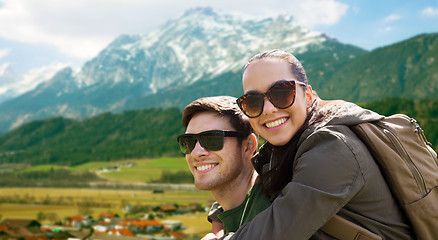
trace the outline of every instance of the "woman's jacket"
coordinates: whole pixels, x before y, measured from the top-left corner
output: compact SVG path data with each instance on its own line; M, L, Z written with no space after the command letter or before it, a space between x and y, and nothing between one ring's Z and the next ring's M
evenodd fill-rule
M232 239L332 239L332 238L318 229L336 214L362 226L386 239L410 239L410 228L373 158L367 148L352 131L349 126L364 122L374 121L383 117L379 114L361 108L354 104L341 101L321 101L312 113L310 124L303 132L298 142L297 152L293 160L293 173L291 181L287 184L275 199L270 207L260 213L250 222L242 226L231 238ZM273 160L277 156L264 153L259 156L268 156ZM271 159L258 159L258 162L267 162ZM255 166L260 172L263 166ZM260 153L264 151L263 146Z

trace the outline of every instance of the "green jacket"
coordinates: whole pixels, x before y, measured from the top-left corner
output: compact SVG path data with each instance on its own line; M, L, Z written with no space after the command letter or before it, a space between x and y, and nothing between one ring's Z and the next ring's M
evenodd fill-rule
M337 213L341 216L364 227L386 239L411 239L411 229L391 193L372 156L366 147L347 126L380 119L382 116L368 110L363 109L351 103L344 103L336 105L326 105L313 112L312 122L302 135L299 141L297 152L293 165L293 176L291 180L267 209L259 214L250 222L242 226L232 235L230 239L301 239L333 239L318 229Z

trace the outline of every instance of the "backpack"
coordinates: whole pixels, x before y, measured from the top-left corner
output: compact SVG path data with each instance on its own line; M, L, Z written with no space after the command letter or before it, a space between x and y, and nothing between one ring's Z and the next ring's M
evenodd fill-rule
M396 199L410 222L417 239L422 240L438 239L438 162L436 152L431 148L431 144L427 141L422 130L416 120L405 115L401 114L396 114L377 121L349 126L352 130L366 145L376 161L395 198ZM337 227L337 231L346 231L348 225L344 224L341 228Z

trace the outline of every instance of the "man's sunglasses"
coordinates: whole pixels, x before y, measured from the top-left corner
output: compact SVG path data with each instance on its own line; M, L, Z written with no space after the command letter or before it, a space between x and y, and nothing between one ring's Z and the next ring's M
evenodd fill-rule
M277 82L272 86L264 93L253 92L249 92L237 99L237 103L240 108L247 117L251 118L255 118L261 115L263 111L264 103L264 97L266 97L276 108L281 109L285 109L293 105L295 99L296 93L296 84L298 84L306 86L306 84L302 82L294 80L282 80Z
M177 137L178 142L182 153L186 154L190 154L195 147L197 140L203 148L208 151L218 151L222 149L224 144L224 137L245 137L249 135L248 133L239 132L235 131L217 130L209 130L211 131L206 131L196 134L183 134Z

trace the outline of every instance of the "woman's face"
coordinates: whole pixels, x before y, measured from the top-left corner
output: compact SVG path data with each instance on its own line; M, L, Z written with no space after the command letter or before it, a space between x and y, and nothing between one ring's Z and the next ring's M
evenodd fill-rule
M277 109L269 100L265 98L263 112L259 117L254 118L250 118L250 122L254 130L273 145L279 146L286 145L304 123L307 116L307 109L312 100L309 91L305 91L302 86L297 84L295 101L293 105L285 109ZM243 88L244 92L255 92L264 93L274 84L280 80L297 80L296 76L291 72L289 63L282 59L270 58L254 61L247 67L242 76Z

